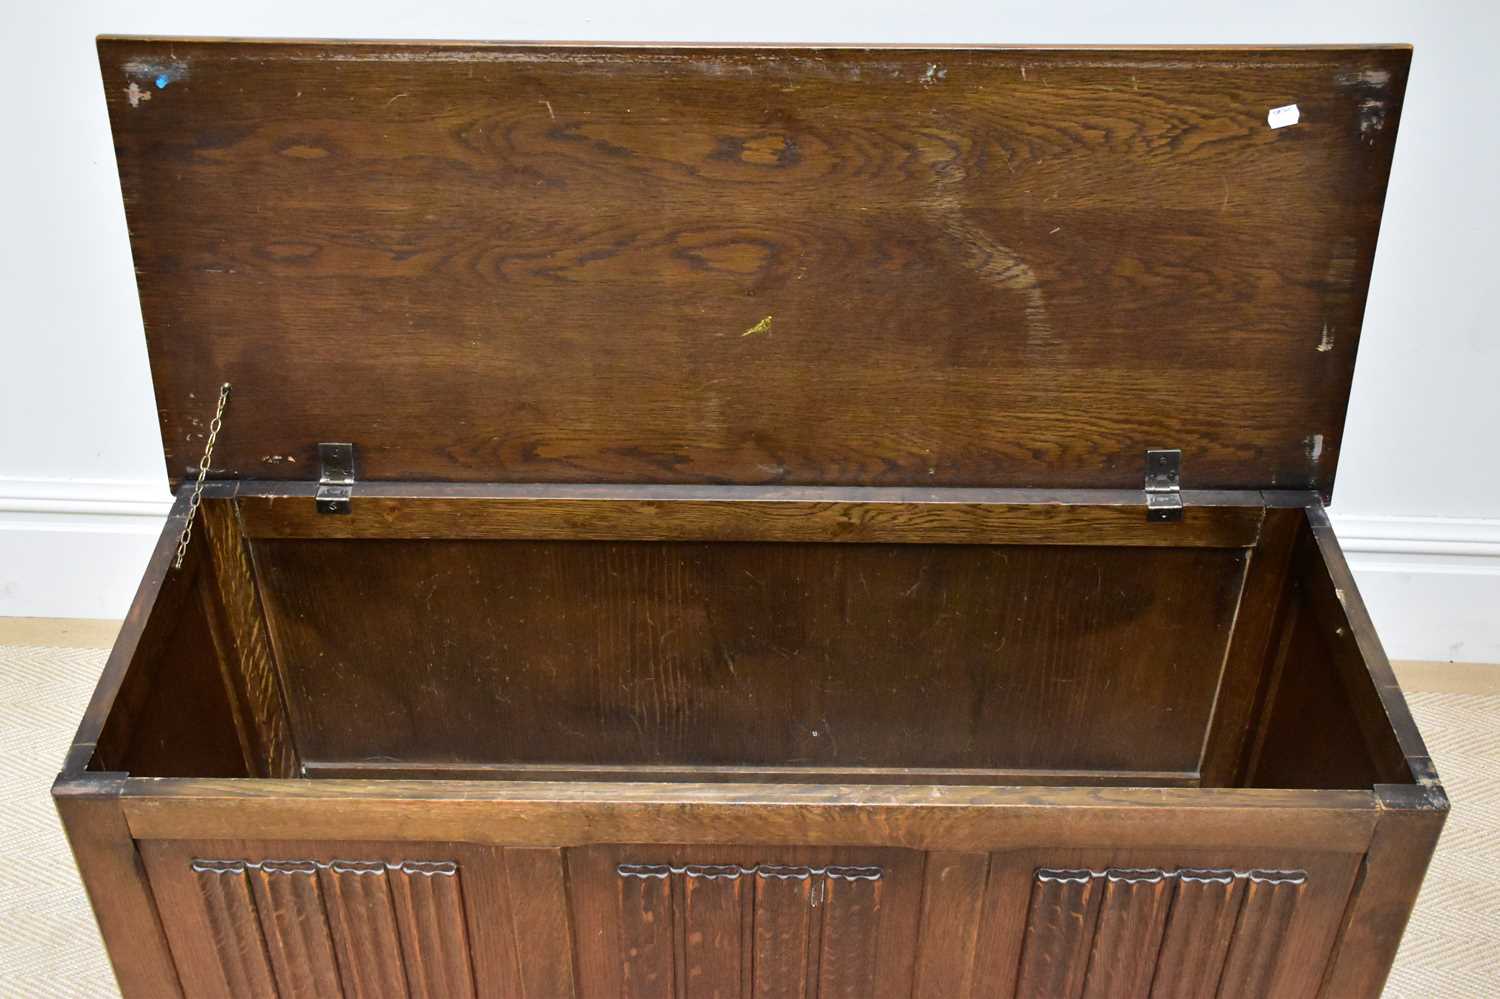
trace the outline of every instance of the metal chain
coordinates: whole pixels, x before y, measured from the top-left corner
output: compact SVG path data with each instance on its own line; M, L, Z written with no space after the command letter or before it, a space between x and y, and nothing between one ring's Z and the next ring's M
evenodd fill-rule
M221 387L214 416L210 423L207 437L195 484L190 499L185 523L180 535L174 568L181 569L190 542L195 518L201 502L201 497L210 465L213 449L222 426L222 418L229 396L231 387L229 382L224 382Z

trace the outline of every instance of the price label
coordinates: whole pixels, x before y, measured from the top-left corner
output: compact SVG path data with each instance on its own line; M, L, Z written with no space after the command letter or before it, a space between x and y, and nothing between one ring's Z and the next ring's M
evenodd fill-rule
M1270 109L1267 118L1268 124L1273 130L1297 124L1300 120L1300 110L1296 103Z

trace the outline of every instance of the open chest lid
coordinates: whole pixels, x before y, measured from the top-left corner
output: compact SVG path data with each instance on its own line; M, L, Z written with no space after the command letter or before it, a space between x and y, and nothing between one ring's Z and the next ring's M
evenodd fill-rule
M211 472L215 478L318 479L318 442L355 442L361 479L568 483L742 483L1140 488L1147 448L1179 448L1187 487L1331 489L1410 54L1408 48L1086 49L655 47L103 39L99 45L170 477L176 483L198 463L220 383L234 386Z

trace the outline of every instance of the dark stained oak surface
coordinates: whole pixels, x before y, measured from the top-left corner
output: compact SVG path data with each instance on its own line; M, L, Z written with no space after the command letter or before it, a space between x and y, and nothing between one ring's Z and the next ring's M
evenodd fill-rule
M372 762L1071 769L1192 772L1197 769L1242 583L1246 552L1234 549L747 543L262 540L251 543L302 759L323 764Z
M1265 514L1259 493L1187 490L1181 495L1185 510L1180 521L1150 522L1144 517L1144 491L855 487L556 485L369 483L359 485L348 515L326 516L316 511L315 484L276 482L215 483L212 494L232 497L246 536L254 538L597 540L669 540L1031 544L1072 546L1249 547L1258 542Z
M1021 996L1378 996L1448 805L1325 517L1410 54L1405 48L1073 49L685 47L103 39L100 50L169 469L178 483L195 470L220 382L234 386L191 547L169 568L190 507L184 487L53 792L126 996L255 994L1016 999ZM360 479L347 517L314 513L318 441L354 442ZM1174 524L1145 519L1144 450L1182 449L1185 516ZM1272 130L1266 111L1291 103L1301 122Z
M235 385L214 476L314 479L317 441L353 440L366 478L512 482L751 483L1138 488L1147 447L1182 448L1185 484L1197 488L1331 488L1409 57L1408 49L1068 50L508 47L504 45L222 43L102 40L101 67L115 138L168 463L174 481L197 462L217 385ZM1301 123L1271 130L1266 111L1295 102Z
M401 837L420 824L421 835L483 843L522 845L652 842L670 826L674 842L806 845L894 845L920 849L1013 850L1042 843L1056 845L1157 846L1175 837L1203 848L1248 843L1290 849L1313 842L1325 850L1359 850L1368 844L1380 812L1371 791L1147 788L1055 788L672 783L346 780L197 780L129 778L120 803L136 839L233 838L254 827L258 836L362 840Z

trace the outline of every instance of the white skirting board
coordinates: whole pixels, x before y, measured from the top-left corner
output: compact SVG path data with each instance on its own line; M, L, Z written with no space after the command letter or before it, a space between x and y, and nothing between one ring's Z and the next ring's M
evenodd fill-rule
M153 482L66 480L26 480L0 478L0 616L119 618L126 612L171 503L165 480Z
M112 618L123 617L170 502L163 483L0 479L0 616ZM1500 520L1483 519L1339 516L1335 509L1332 519L1389 655L1396 659L1500 663Z
M1341 516L1332 511L1333 524L1386 650L1392 659L1500 663L1500 519L1486 519Z

